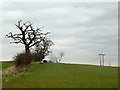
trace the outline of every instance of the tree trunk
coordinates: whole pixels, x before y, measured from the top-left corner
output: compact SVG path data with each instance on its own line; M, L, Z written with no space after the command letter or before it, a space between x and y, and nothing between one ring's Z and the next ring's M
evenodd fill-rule
M44 54L43 56L42 54L42 61L45 57Z
M26 54L30 54L29 45L25 45L25 48Z
M41 57L40 62L45 58L44 54L43 56L42 54Z

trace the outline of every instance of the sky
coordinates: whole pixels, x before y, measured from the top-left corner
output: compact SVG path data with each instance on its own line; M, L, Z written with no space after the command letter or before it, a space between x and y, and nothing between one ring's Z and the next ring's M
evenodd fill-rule
M97 54L104 53L105 53L105 65L109 65L109 61L112 65L118 65L118 3L116 2L3 2L1 7L0 10L1 15L0 19L1 31L2 37L0 37L0 48L2 48L0 60L12 60L16 53L20 53L20 52L24 51L24 45L20 44L19 45L15 44L10 44L9 42L13 40L5 38L5 35L9 33L10 31L14 33L18 33L20 31L16 28L15 24L16 24L18 20L22 19L23 22L29 21L32 22L34 27L40 27L44 26L45 27L41 30L44 32L48 32L46 31L52 32L48 36L54 43L54 44L51 48L52 51L55 56L59 56L59 52L64 52L65 56L63 57L62 62L68 62L86 64L99 64L99 55Z

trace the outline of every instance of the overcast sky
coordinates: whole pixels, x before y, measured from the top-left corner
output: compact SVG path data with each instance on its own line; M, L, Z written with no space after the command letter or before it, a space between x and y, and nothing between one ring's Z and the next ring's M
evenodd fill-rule
M106 54L105 59L105 64L108 65L110 60L112 65L117 65L118 63L118 3L116 2L84 2L86 3L80 2L28 2L15 2L17 3L4 2L1 7L1 12L0 10L2 22L0 22L2 27L2 37L0 37L0 42L2 42L1 46L2 50L2 56L0 60L12 60L12 58L16 53L24 51L24 46L21 44L17 45L13 44L10 44L11 39L6 39L5 36L7 34L11 31L11 32L15 33L19 32L15 26L15 25L20 18L24 22L28 21L32 22L34 27L40 27L44 26L44 27L42 31L44 32L49 31L52 33L47 37L50 37L53 41L55 45L51 47L53 54L57 56L59 52L64 51L65 55L62 61L65 62L83 63L90 64L99 64L99 53L104 53Z

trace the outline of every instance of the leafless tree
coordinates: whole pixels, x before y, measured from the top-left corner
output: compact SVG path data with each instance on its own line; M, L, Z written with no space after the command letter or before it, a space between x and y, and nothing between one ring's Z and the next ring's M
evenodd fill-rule
M49 35L49 32L45 33L43 33L41 32L41 28L33 28L33 27L32 23L28 21L24 23L22 23L22 20L20 20L16 23L18 24L15 24L17 28L18 28L20 32L16 34L11 33L13 32L8 32L10 33L6 35L7 38L11 38L15 41L9 43L11 43L19 44L20 43L24 45L25 47L25 51L26 53L30 53L30 48L39 43L43 41L44 41L45 38L48 33Z
M52 40L51 40L46 37L43 39L41 39L43 40L39 43L35 45L35 50L34 48L35 54L39 57L35 59L39 59L35 61L42 61L45 57L45 56L49 55L50 50L50 46L54 44L53 43Z
M63 53L65 52L60 52L59 55L60 55L59 58L59 62L60 62L65 54Z
M49 58L51 58L49 59L56 63L59 63L62 59L65 54L63 53L65 52L61 52L60 51L59 56L54 56L51 50L50 54Z
M53 53L54 52L50 51L49 59L55 63L57 63L58 57L53 55Z

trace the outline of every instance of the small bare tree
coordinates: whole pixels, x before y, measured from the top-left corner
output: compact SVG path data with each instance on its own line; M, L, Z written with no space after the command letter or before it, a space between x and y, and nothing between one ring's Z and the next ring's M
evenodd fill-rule
M59 62L60 62L65 54L63 53L65 52L60 52L59 55L60 55L59 58Z
M43 41L35 45L35 47L34 51L36 55L37 56L39 56L35 59L38 59L34 61L42 61L45 57L45 56L49 55L50 50L50 46L54 44L53 43L50 39L46 38L45 38L42 40Z
M44 41L46 35L50 33L49 32L45 33L43 33L41 32L41 28L33 28L32 23L28 21L22 24L22 22L21 24L22 20L20 20L16 23L18 24L15 24L16 26L20 31L20 33L14 34L12 32L8 32L10 33L6 35L7 38L11 38L15 41L13 42L9 42L12 43L19 44L20 43L24 45L25 47L25 52L29 54L30 52L30 48L39 43L43 41Z
M56 63L59 63L62 59L65 54L63 53L65 52L61 52L60 51L59 56L55 56L52 54L52 50L50 53L50 58L49 56L50 60L51 60Z
M50 51L50 53L49 57L50 61L54 61L52 62L57 63L58 57L53 55L52 51Z

